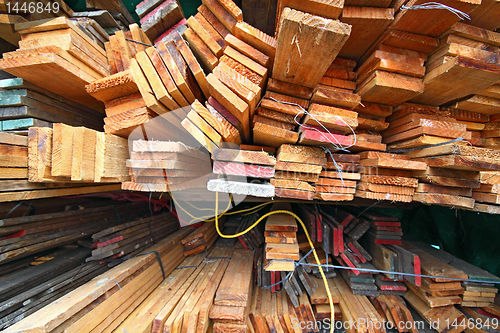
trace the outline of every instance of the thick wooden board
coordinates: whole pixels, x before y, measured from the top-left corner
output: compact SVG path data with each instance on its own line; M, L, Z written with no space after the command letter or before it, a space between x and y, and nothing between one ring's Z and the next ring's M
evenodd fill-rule
M351 35L344 46L340 51L339 56L354 59L359 59L366 51L377 39L385 30L394 19L394 8L374 8L373 6L361 7L355 7L350 5L344 7L342 13L340 20L341 22L352 25Z
M340 106L342 107L353 108L359 105L361 101L361 97L356 93L343 89L332 87L326 86L319 84L315 89L311 100L320 103Z
M264 166L245 164L232 162L214 161L213 166L213 172L217 174L224 174L229 175L244 176L268 179L274 177L274 168L268 166Z
M213 26L213 28L222 36L220 37L225 38L230 32L225 26L212 12L208 7L203 4L196 10Z
M258 122L254 124L253 133L253 140L254 144L264 145L278 148L283 144L290 143L288 144L293 144L297 142L299 135L297 132L293 132L282 128L276 127L266 124Z
M267 85L267 90L278 93L292 96L305 99L309 99L312 97L313 89L278 80L273 78L269 78Z
M267 67L269 63L269 57L255 48L234 36L230 34L227 34L224 39L227 44L240 52L246 56L252 59L257 62L261 65Z
M341 23L291 9L287 7L283 9L280 21L279 31L277 39L276 59L273 69L273 77L279 80L313 88L317 85L323 75L346 41L351 31L350 26ZM320 40L314 40L318 35L319 28L322 32ZM301 51L301 49L308 50L307 53Z
M234 28L233 34L238 38L243 41L254 47L258 50L267 55L270 59L270 64L274 64L275 52L276 54L277 43L276 38L270 36L266 34L254 27L247 23L243 22L237 22Z
M220 161L228 161L246 163L251 164L270 165L272 166L276 164L276 159L272 156L265 152L259 151L254 151L231 149L215 149L212 153L212 159Z
M495 64L480 62L467 58L455 57L429 72L424 78L425 90L422 94L412 99L413 102L431 105L440 105L453 100L472 94L477 91L488 87L497 82L500 76L500 68ZM444 89L445 82L454 82L454 85L447 89ZM468 84L464 84L466 78Z
M249 108L248 104L239 97L226 86L216 78L215 74L208 74L207 81L211 96L212 95L218 101L230 112L239 120L242 125L244 131L243 135L248 142L250 137L249 112Z

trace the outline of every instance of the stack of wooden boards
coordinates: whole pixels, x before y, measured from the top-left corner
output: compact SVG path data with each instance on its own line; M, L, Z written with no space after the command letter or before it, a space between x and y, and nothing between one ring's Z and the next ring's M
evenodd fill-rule
M213 328L213 332L221 333L233 331L236 332L245 332L247 329L248 318L253 287L253 265L254 251L238 249L235 250L227 268L226 273L222 279L215 295L212 306L209 313L209 318L214 321Z
M295 219L290 215L281 213L271 215L267 218L265 228L265 239L266 243L265 248L265 258L264 265L266 271L294 271L295 269L294 261L298 261L300 259L299 252L299 248L297 240L297 232L298 228ZM272 210L286 209L286 205L282 206L278 204L274 204Z
M476 280L476 282L472 281L461 281L461 286L463 289L461 307L487 307L493 304L495 296L498 292L494 285L499 281L499 278L444 251L433 247L422 242L412 242L412 244L418 247L427 253L439 259L444 262L447 262L456 269L462 270L467 275L469 280Z
M253 139L254 143L271 146L277 148L281 145L286 144L293 144L297 143L299 136L295 129L305 115L305 111L309 106L310 102L305 99L282 94L274 91L268 87L268 90L260 102L260 106L256 109L256 113L253 117ZM275 82L278 80L269 79L269 82Z
M401 224L397 217L387 215L374 212L364 212L362 216L366 220L370 223L370 229L368 230L369 234L375 238L375 244L394 245L401 245L401 238L403 234L401 228Z
M357 71L357 88L356 92L360 95L363 101L383 104L391 106L397 106L415 97L424 91L423 77L426 69L424 62L428 59L426 55L415 51L383 45L379 45L377 49L370 54L367 53L363 58L367 58L360 65Z
M52 123L58 123L62 122L74 126L85 126L97 130L102 129L102 113L42 88L27 81L21 78L13 78L0 80L0 130L4 132L11 132L21 134L27 134L28 127L52 127Z
M105 50L83 32L80 28L65 17L17 24L16 29L22 36L19 49L14 52L4 53L0 63L1 69L55 93L94 109L102 110L102 104L87 94L84 88L86 84L110 74Z
M30 182L43 182L48 183L75 182L74 186L87 183L114 183L129 180L128 170L124 163L129 156L128 149L128 143L126 139L110 134L100 132L84 127L74 127L59 123L54 125L53 129L44 127L36 127L30 128L28 136L29 178ZM103 191L110 190L103 187Z
M411 202L415 189L418 185L418 180L412 177L412 170L425 170L427 166L422 162L412 161L408 156L397 154L392 154L373 151L367 151L359 154L361 159L360 162L362 175L360 180L357 184L355 196L367 199L386 200L390 200L402 202Z
M207 184L208 191L214 191L244 195L252 195L258 197L275 197L275 187L268 182L275 174L275 169L276 159L274 156L274 149L271 151L266 151L260 150L258 146L241 146L240 149L212 149L213 173L219 178L210 179Z
M333 154L330 152L326 152L326 162L318 180L315 183L316 192L315 193L315 198L325 201L348 201L353 200L357 182L360 178L360 168L359 163L360 159L359 155L341 154Z
M367 102L364 101L353 109L358 113L358 126L355 131L355 134L349 134L355 137L355 141L349 150L354 152L366 150L381 151L386 150L386 144L382 143L382 135L379 133L388 127L390 123L386 122L386 117L392 113L392 107L386 105Z
M498 172L494 171L486 172L479 172L479 180L480 184L479 188L474 188L473 191L480 193L491 194L486 197L489 197L490 199L495 197L491 195L492 194L500 194L498 190L499 190L500 180L498 176ZM487 203L483 203L475 201L473 210L480 212L494 214L500 214L500 206L497 204L491 202Z
M414 160L423 162L427 164L427 169L419 172L415 174L420 181L437 185L419 184L420 190L414 196L415 201L433 203L437 203L442 205L463 207L469 209L473 209L475 201L488 204L496 204L496 193L483 193L488 190L488 186L481 188L479 171L496 170L500 168L498 161L499 156L498 151L493 149L452 144L448 144L435 147L426 148L406 153Z
M170 279L165 280L183 260L183 246L179 241L192 232L193 227L185 227L157 243L144 251L140 255L130 259L100 275L92 280L52 303L8 328L6 332L17 332L25 330L35 330L47 327L63 329L76 332L89 331L93 329L101 330L106 328L111 331L118 327L128 315L134 311L163 280L166 285ZM151 325L152 317L148 322L140 320L134 321L134 325ZM176 274L184 275L185 271L177 269Z
M83 266L85 258L89 256L90 249L76 246L69 246L48 252L36 258L30 257L28 264L33 261L32 266L20 270L2 278L0 305L0 329L5 329L40 309L106 271L108 267L94 263Z
M206 187L208 176L211 172L210 156L205 152L188 146L180 142L156 141L134 140L132 144L130 159L126 160L127 173L132 177L131 182L122 182L122 189L126 190L150 192L168 192L177 191L188 188L199 187Z
M206 148L210 152L214 149L237 145L241 143L241 138L237 129L215 108L207 101L206 106L208 107L203 106L197 99L191 106L191 107L185 116L181 123L182 127L202 146ZM212 102L218 106L220 105L213 100ZM225 113L224 109L221 113Z
M205 222L202 227L197 228L187 237L181 240L181 242L184 246L184 256L194 255L209 249L218 237L216 231L215 227L215 223Z
M127 256L132 257L141 252L147 247L159 241L179 229L179 221L172 213L168 212L158 215L144 218L113 226L100 231L92 235L93 245L92 256L86 259L87 262L94 261L100 261L98 263L111 262L115 259L121 258Z
M405 103L394 108L393 112L387 119L389 125L387 129L382 132L383 142L387 144L389 149L405 149L443 143L460 137L466 140L470 139L471 135L467 130L466 124L461 123L452 116L451 112L438 110L440 108L425 105L410 103Z
M274 178L271 183L276 187L275 192L278 197L294 198L306 200L313 200L315 195L316 189L312 184L318 181L320 174L322 170L322 166L326 164L325 151L321 148L284 144L279 147L277 154L277 161L275 167L276 173Z
M459 102L459 108L471 111L490 114L497 113L494 105L488 105L488 100L480 97L468 97L498 82L500 75L498 71L499 67L498 56L498 33L458 22L441 35L440 47L433 52L429 57L426 64L426 74L424 78L425 87L424 92L411 100L417 103L438 106L459 99L463 99L463 105ZM455 83L449 89L446 85L451 82ZM472 99L469 104L466 99ZM472 108L465 106L472 104Z
M101 231L109 226L120 224L122 220L126 222L139 217L146 205L141 203L132 204L108 205L80 210L4 219L0 228L1 245L0 263L5 263L36 254L67 244L74 243L79 240L90 237L94 233Z
M106 185L82 183L71 182L71 178L59 178L59 182L55 182L35 183L42 181L42 178L38 178L39 173L35 171L38 170L48 171L40 173L51 178L50 167L52 160L52 139L49 140L45 134L46 141L40 140L40 146L36 147L38 141L36 137L30 139L24 136L7 133L0 133L0 145L1 149L0 156L0 183L1 187L0 200L1 202L51 197L92 193L118 190L120 185ZM53 131L49 128L33 128L32 132L41 132L45 133ZM39 161L43 161L43 168L37 168ZM71 156L69 156L69 162L71 167ZM48 170L45 166L49 166Z
M121 71L126 70L130 67L131 59L135 57L136 53L145 50L145 45L151 45L151 42L138 25L135 23L128 26L130 30L126 31L119 30L114 33L104 45L109 65L110 74L115 74Z

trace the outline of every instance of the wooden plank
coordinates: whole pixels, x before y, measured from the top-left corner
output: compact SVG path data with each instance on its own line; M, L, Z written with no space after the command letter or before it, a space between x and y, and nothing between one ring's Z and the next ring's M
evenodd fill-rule
M223 38L225 38L230 32L225 26L212 11L208 7L203 4L199 7L198 8L198 12L202 14L205 19L212 25Z
M237 163L230 162L214 161L213 166L213 172L216 174L221 174L241 176L247 176L251 177L268 179L274 177L274 168L265 166Z
M216 99L232 114L241 122L244 132L242 133L246 140L249 140L250 135L249 116L249 107L247 103L240 98L216 78L214 74L209 74L207 78L208 85L210 90L210 94Z
M386 29L394 19L394 8L373 8L372 6L364 7L344 6L340 20L342 22L353 26L350 37L340 52L338 56L354 59L359 59Z
M182 38L177 32L173 32L173 40L178 50L191 70L205 97L211 96L208 90L208 86L207 81L203 72L199 64L196 59L191 52L189 48Z
M315 87L331 63L347 40L351 31L350 26L341 23L291 9L287 7L282 12L279 31L277 39L276 59L273 69L273 77L279 80L311 88ZM311 36L318 36L318 31L320 26L323 33L319 41L315 41ZM307 52L302 53L301 48ZM324 46L319 49L319 45ZM323 47L328 44L327 48Z
M184 14L180 5L177 1L164 1L163 3L155 8L150 12L140 19L141 27L144 32L150 40L154 40L171 27L178 22L184 18Z
M480 62L470 59L458 57L454 57L453 59L439 66L428 73L424 78L425 90L423 94L412 99L413 102L431 105L440 105L455 99L463 97L485 88L495 83L499 76L499 71L496 65ZM442 82L450 82L451 79L455 83L451 89L442 89ZM467 86L463 86L457 83L462 82L460 78L467 77L468 82Z
M159 103L154 96L154 93L151 88L145 76L136 59L132 59L131 64L131 73L134 79L134 81L138 83L137 85L146 104L148 108L149 108L155 112L160 115L169 111L166 107Z
M307 12L316 15L322 16L331 19L337 19L341 13L343 5L342 1L320 1L314 0L308 1L286 0L281 0L278 3L277 18L280 19L284 8L287 7L294 9L298 11Z
M225 35L225 42L230 46L244 55L248 57L265 67L267 67L269 62L269 57L255 48L241 40L231 34Z
M269 78L267 85L267 90L278 93L292 96L305 99L310 99L313 93L313 89L278 80L273 78Z
M166 57L161 57L159 52L157 52L155 48L150 47L145 50L150 59L152 64L156 70L168 92L173 98L178 105L182 107L189 105L189 104L181 92L178 88L171 75L169 70L162 59Z
M209 48L206 45L199 37L191 28L187 28L183 35L186 39L190 46L193 53L199 61L206 73L207 72L211 72L217 64L218 60L217 56L213 54Z
M258 50L267 55L270 59L270 63L274 63L274 60L276 51L277 43L275 38L268 35L247 23L243 22L237 22L234 28L233 34L238 38L243 41L254 47Z
M327 104L331 104L345 107L349 108L353 108L360 104L361 98L357 93L353 93L344 89L340 89L338 88L321 85L317 85L312 96L311 100L317 102Z

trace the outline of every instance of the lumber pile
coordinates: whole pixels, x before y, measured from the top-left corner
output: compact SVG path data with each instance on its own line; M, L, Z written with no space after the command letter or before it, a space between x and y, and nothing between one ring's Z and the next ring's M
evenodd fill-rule
M84 24L91 25L91 30L97 30L92 22L94 21L106 32L108 36L107 40L109 41L109 36L114 34L119 30L125 30L125 26L129 26L130 23L121 21L125 19L121 13L112 13L104 9L99 10L85 11L73 12L72 18L83 18L82 22L84 22ZM93 37L99 39L98 35L94 33ZM92 19L89 21L86 19Z
M492 139L489 140L482 137L483 130L486 130L486 126L490 124L490 115L482 113L473 112L456 108L454 106L450 106L450 108L441 107L441 110L448 112L451 117L456 119L458 123L466 125L467 135L470 133L470 138L466 139L472 146L494 148L496 147L490 145L492 144L491 140L496 140Z
M293 261L297 261L300 259L299 250L299 246L297 240L297 232L298 228L295 220L291 215L280 213L269 216L266 221L264 234L265 238L265 259L263 263L266 271L292 271L295 269ZM271 210L277 210L286 209L287 205L274 204Z
M108 267L94 263L81 266L91 251L87 248L75 246L67 246L48 252L34 259L28 258L32 265L2 278L0 305L0 329L5 329L9 327L73 290L106 271Z
M371 151L360 153L361 177L357 184L355 196L360 198L382 200L387 200L403 202L411 202L415 189L418 185L418 180L412 177L412 170L425 170L427 166L424 162L412 161L408 156L397 154L393 154Z
M326 164L320 174L319 180L315 182L316 191L315 194L315 198L325 201L349 201L354 199L354 194L356 191L356 185L361 176L359 172L360 171L360 167L359 163L360 159L359 155L343 154L338 154L326 153Z
M189 235L185 238L180 241L184 246L184 256L194 255L209 249L218 237L216 231L214 223L206 222L201 227L197 228Z
M105 50L70 20L64 16L57 18L16 24L16 29L21 35L20 49L13 52L5 53L0 61L0 69L27 80L52 92L94 109L102 110L102 104L87 94L84 89L85 85L110 74Z
M407 307L401 297L390 295L379 295L379 296L369 298L378 312L387 322L389 326L395 328L400 332L418 332L418 330L412 315Z
M357 70L357 88L356 92L360 95L363 101L383 104L395 107L417 96L424 91L423 77L425 73L424 63L428 56L408 49L388 47L384 45L381 45L362 62Z
M12 78L0 80L0 95L2 99L0 109L0 131L7 132L25 134L30 127L52 127L52 123L58 123L62 122L74 126L85 126L96 130L100 130L103 124L102 119L102 113L33 84L21 78Z
M202 187L206 187L207 176L211 171L211 167L208 154L198 149L187 146L181 142L155 141L136 140L132 142L132 149L130 157L126 162L127 171L131 178L131 182L122 182L122 189L127 190L149 192L165 192L178 191L189 188Z
M487 213L492 214L500 214L500 209L498 205L493 202L495 198L495 194L498 194L498 187L500 184L500 180L498 176L498 171L483 171L479 173L478 181L479 179L479 187L472 189L473 193L477 192L472 210L479 212ZM484 202L485 199L490 202Z
M214 321L213 327L213 331L220 333L232 331L239 332L245 332L247 328L248 314L251 305L253 282L253 265L254 251L236 249L227 267L226 272L219 285L208 317Z
M413 102L437 106L456 100L464 98L464 105L470 104L475 105L474 101L467 103L468 96L497 83L499 78L498 69L498 54L494 54L498 48L498 33L484 29L457 22L441 36L440 47L429 56L426 66L426 74L424 78L425 90L422 94L412 99ZM489 113L488 106L481 107L481 98L471 97L479 100L478 104L469 111ZM445 82L454 84L448 89L444 87Z
M277 154L277 161L275 167L276 172L271 182L276 188L274 193L279 197L293 198L305 200L313 200L315 195L316 189L313 185L317 181L322 170L322 166L326 164L325 152L322 148L284 144L279 147Z
M2 202L42 198L111 191L119 190L119 185L113 184L106 185L77 183L71 182L71 178L63 178L60 182L44 183L33 183L39 181L32 173L36 170L32 167L37 165L38 161L43 162L43 169L45 172L45 164L50 166L52 162L52 141L50 137L49 148L43 143L47 141L40 140L40 146L36 147L37 137L30 139L24 136L1 132L0 135L0 169L1 173L0 180L0 201ZM32 133L41 132L45 133L53 131L49 128L33 128ZM48 176L51 176L49 168ZM37 175L37 171L33 174Z
M145 44L151 45L151 42L142 29L135 23L128 26L129 30L127 31L117 30L114 34L109 37L109 41L105 42L104 44L109 66L110 74L114 74L129 69L131 60L139 52L145 50Z
M219 177L210 179L207 184L207 190L244 195L250 195L258 197L275 197L275 186L268 180L275 176L275 169L276 159L274 156L274 149L268 151L260 150L264 147L254 146L242 146L243 149L231 149L225 148L212 150L213 169L211 170Z
M448 264L418 247L405 241L400 246L418 255L420 259L422 274L433 276L433 278L423 277L421 286L420 287L410 282L405 282L409 290L416 294L426 305L432 308L456 304L461 304L462 300L461 296L464 292L460 282L448 278L455 278L467 280L468 276L463 271Z
M493 114L490 118L491 120L485 124L484 129L480 133L481 139L484 147L495 149L499 149L500 136L498 131L499 127L498 116Z
M157 242L179 229L179 223L176 217L169 212L113 226L92 234L93 248L91 257L86 259L87 262L94 261L99 261L100 263L112 261L115 259L127 256L132 257L142 251L148 246Z
M257 108L256 113L253 118L253 139L254 143L269 145L278 149L282 144L295 144L299 138L299 134L295 130L296 126L299 125L301 120L305 116L305 111L309 106L309 101L305 99L292 96L286 95L272 91L267 91L264 97L260 102L260 107ZM268 79L270 81L275 79Z
M6 263L14 261L68 244L74 243L81 239L88 238L93 234L112 226L140 217L146 205L138 203L131 204L109 205L73 211L43 214L5 219L0 229L2 253L0 255L0 263Z
M385 214L373 212L364 212L361 216L370 223L370 227L368 231L374 237L377 244L392 245L401 245L401 238L403 235L400 223L397 217L391 216Z
M425 173L419 173L418 175L428 182L433 182L438 185L457 187L463 187L454 191L434 186L428 186L426 191L422 186L421 190L428 193L417 194L417 201L430 202L438 204L453 206L455 205L471 209L474 207L474 200L493 203L489 198L497 196L494 194L484 194L475 190L480 188L479 177L479 171L498 170L497 159L498 151L487 148L465 146L453 144L427 148L407 153L413 159L427 163L428 167ZM475 191L471 193L471 188Z
M28 139L29 149L29 181L34 182L40 182L55 183L76 181L84 183L91 183L118 182L125 181L129 178L127 169L124 163L128 156L128 143L126 139L110 134L99 132L83 127L74 127L59 123L54 125L53 129L42 127L34 127L30 129Z
M461 286L464 290L461 304L462 307L488 307L493 304L495 297L498 292L494 285L499 279L498 277L464 261L448 253L441 249L437 249L429 245L422 242L412 242L412 244L417 246L422 250L431 255L445 262L450 263L450 266L463 271L468 277L467 279L481 281L483 282L475 282L465 280L461 282Z
M387 119L389 125L387 129L382 132L383 142L387 144L389 149L403 149L419 147L447 142L460 137L467 140L471 138L471 134L467 130L466 125L453 118L450 113L445 110L441 111L439 108L430 106L410 103L404 103L395 108L393 112Z
M142 255L134 257L115 267L69 293L65 297L52 303L10 327L6 331L17 332L21 330L35 329L49 325L55 328L64 328L68 331L87 331L97 327L112 329L116 328L130 312L134 310L162 281L162 266L165 277L173 271L183 260L181 239L192 231L192 227L185 227L144 251ZM116 316L108 316L115 311ZM155 254L151 251L156 251L159 259Z
M355 137L353 145L348 149L354 152L367 150L378 151L382 151L386 150L386 144L382 142L382 136L380 132L386 129L389 125L385 118L392 113L392 107L386 105L367 102L364 101L353 109L358 113L358 125L354 133L348 135Z

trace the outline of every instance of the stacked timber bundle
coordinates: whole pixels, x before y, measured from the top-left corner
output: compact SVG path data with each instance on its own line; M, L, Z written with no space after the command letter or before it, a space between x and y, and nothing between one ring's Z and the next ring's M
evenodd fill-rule
M482 134L490 122L490 115L486 114L468 111L459 109L451 108L447 108L441 107L441 110L447 111L452 118L456 119L458 123L466 126L467 132L467 136L470 132L470 137L466 140L473 146L495 148L488 145L492 143L484 138L482 138Z
M87 262L94 261L98 261L101 263L128 256L132 257L141 252L149 245L157 242L179 229L179 222L172 213L165 213L137 220L113 226L100 231L92 235L93 245L92 256L86 259Z
M426 69L423 62L428 58L424 55L411 50L396 48L391 48L381 45L363 61L357 71L357 93L361 96L362 100L375 103L385 104L393 107L401 104L415 97L424 91L423 77Z
M126 167L130 168L128 172L132 177L131 182L122 182L122 189L126 190L150 192L166 192L177 191L188 188L197 187L206 187L207 177L211 170L209 155L197 149L187 146L181 142L151 141L137 140L132 142L132 151L130 157L126 162Z
M401 225L397 217L395 217L384 214L373 212L364 212L362 215L364 219L370 222L369 234L375 238L375 243L379 244L392 245L401 245L401 238L403 234L402 232Z
M297 232L298 228L295 220L291 215L280 213L269 216L266 221L265 230L266 239L265 254L265 262L263 263L266 271L293 271L295 268L294 262L300 260L299 247L297 240ZM278 210L282 208L286 208L286 205L274 204L272 210Z
M360 159L359 155L343 154L338 154L326 153L326 164L320 174L320 178L315 183L316 192L315 193L315 198L325 201L349 201L354 199L354 194L356 191L356 184L360 177L360 168L359 163Z
M61 178L59 183L55 182L35 183L42 181L36 170L46 170L46 165L52 165L52 139L47 137L47 132L49 136L53 129L47 128L32 128L31 133L42 133L43 138L33 138L33 134L28 137L6 133L1 133L0 138L0 169L1 173L0 180L0 202L51 197L101 192L118 190L120 188L115 184L111 185L89 184L82 184L71 182L71 178ZM48 168L47 176L52 177ZM70 163L72 157L69 155Z
M90 250L83 247L73 246L66 246L46 253L42 256L35 258L27 258L32 265L2 278L0 302L0 329L5 329L47 305L106 271L108 267L94 263L83 266L85 258L89 256Z
M28 137L29 145L29 181L34 182L46 182L55 183L77 181L84 183L91 183L120 182L129 179L128 171L124 163L128 156L128 144L127 140L117 136L96 131L83 127L74 127L63 124L54 124L53 129L41 127L30 128Z
M339 305L342 312L342 321L355 322L360 323L360 318L361 319L366 319L365 323L361 320L361 324L357 328L357 332L368 332L368 328L367 325L372 325L374 331L381 333L385 331L383 323L384 319L367 297L362 295L355 295L348 286L346 282L340 277L332 278L334 286L337 288L339 297Z
M216 231L215 227L215 223L205 222L202 226L196 229L189 235L185 238L180 241L184 246L184 256L194 255L209 249L218 237Z
M69 332L76 332L89 331L93 329L102 330L106 328L111 331L118 327L128 315L134 311L162 282L184 260L183 247L180 241L194 229L188 226L176 232L144 251L140 255L130 259L118 265L52 303L8 328L5 332L17 332L25 330L39 330L47 325ZM135 321L135 325L151 325L152 318L148 321ZM183 275L186 271L176 270L175 274ZM112 312L118 316L110 316ZM168 279L164 281L174 282Z
M138 209L143 209L147 206L138 202L133 204L105 205L105 206L65 212L53 213L7 219L3 219L3 225L0 229L2 252L0 256L0 263L14 262L19 259L38 254L51 249L78 241L89 237L93 234L111 226L119 224L121 220L126 221L139 217L143 212Z
M500 281L498 277L464 261L446 252L441 249L437 249L429 245L422 242L412 242L412 244L417 246L422 250L444 262L448 263L453 267L461 270L467 275L469 280L476 280L476 282L467 280L461 281L461 285L464 290L461 305L463 307L488 307L493 304L495 297L498 292L498 290L493 286Z
M444 188L440 186L426 186L422 185L419 192L426 192L424 193L416 193L413 198L417 201L439 204L447 206L457 206L472 209L475 201L496 204L496 194L484 193L487 189L483 187L483 190L475 191L480 188L479 177L479 171L498 171L500 167L498 161L499 153L495 150L486 148L465 146L453 144L440 146L427 148L406 153L414 160L425 162L428 166L426 171L416 173L422 181L429 182L433 184L456 187L457 189Z
M74 126L85 126L97 130L102 129L103 121L102 123L103 114L84 105L78 103L33 84L21 78L13 78L0 80L0 130L4 132L8 131L23 134L31 127L52 127L52 123L58 123L62 122Z
M390 295L378 295L380 296L370 298L372 303L384 320L387 322L387 326L397 328L398 332L407 332L418 333L418 330L412 315L410 311L405 304L401 297Z
M322 170L322 166L326 164L325 152L322 148L284 144L279 147L277 154L277 161L275 167L276 172L271 183L276 187L275 192L276 196L281 197L294 198L306 200L313 200L315 195L316 188L312 185L317 181Z
M408 281L405 283L411 293L415 295L429 307L432 308L447 306L462 303L462 296L464 292L461 283L457 279L468 280L467 273L448 264L418 247L404 240L401 247L419 256L420 260L422 274L432 276L432 278L426 277L422 277L422 282L420 287Z
M177 0L169 0L165 1L141 1L136 7L135 11L140 18L141 27L144 32L151 41L155 41L161 35L172 27L180 22L185 21L185 17L181 7Z
M479 187L471 189L472 191L477 192L480 197L481 193L488 194L500 194L500 179L498 171L483 171L479 173L478 181L479 179ZM491 203L484 203L475 201L473 210L479 212L487 213L492 214L500 214L500 206L496 204ZM489 198L493 198L495 197L490 195Z
M309 101L304 99L286 95L270 91L267 91L264 97L260 102L260 106L257 108L256 113L253 118L253 137L254 143L265 144L270 145L277 148L285 144L295 144L299 138L299 134L294 130L304 116L306 110L309 106Z
M349 134L355 137L355 141L349 150L354 152L367 150L378 151L386 151L386 145L382 141L382 136L379 132L385 130L389 125L385 118L392 113L392 107L386 105L366 102L364 101L353 109L358 113L358 125L354 134Z
M4 53L0 63L0 68L14 75L27 80L32 83L43 87L50 91L95 109L102 109L102 104L94 99L85 92L85 85L110 74L105 50L89 37L78 27L65 17L22 23L16 26L16 30L21 34L22 38L19 49L14 52Z
M437 107L410 103L404 103L395 108L393 113L387 119L389 125L387 129L382 132L383 142L387 144L389 149L403 149L419 147L423 147L429 145L438 144L460 138L467 140L471 138L471 134L467 130L466 125L451 117L451 113L445 110L441 110Z
M262 224L259 225L251 229L247 232L238 237L239 241L245 249L252 250L258 250L265 241L264 234L264 228ZM234 226L233 232L228 232L231 230L224 230L223 234L228 235L239 233L245 231L253 225L257 220L260 216L257 212L243 216L235 216L231 219L224 223L224 227Z
M478 112L482 109L485 114L492 108L487 103L488 98L472 97L471 102L467 102L468 96L497 83L500 77L499 71L498 46L498 33L458 22L442 35L440 48L430 55L426 65L427 72L424 78L425 86L424 92L412 100L413 102L435 106L445 104L460 99L464 99L464 103L458 102L458 108L466 107L470 111ZM452 83L451 87L446 87Z
M275 193L275 187L268 182L275 174L274 167L276 163L276 159L274 156L274 149L265 151L260 149L268 148L256 146L242 146L241 149L212 149L213 173L217 175L222 175L223 178L218 178L210 179L207 184L208 191L214 191L244 195L250 195L260 197L274 197Z
M254 252L240 249L235 251L227 267L226 273L220 282L208 317L214 321L213 328L213 333L221 333L233 331L236 332L243 332L247 330L248 314L251 304L253 285L253 264Z
M143 51L146 47L142 43L150 45L152 43L136 23L129 25L129 31L125 31L119 30L114 33L104 45L109 65L110 74L114 74L129 69L131 59L135 57L136 53Z
M368 199L385 200L390 200L404 202L411 202L415 189L418 185L418 180L412 177L411 170L425 170L427 166L422 162L412 161L408 156L397 154L393 154L371 151L360 153L360 162L362 175L360 180L357 184L355 196Z

